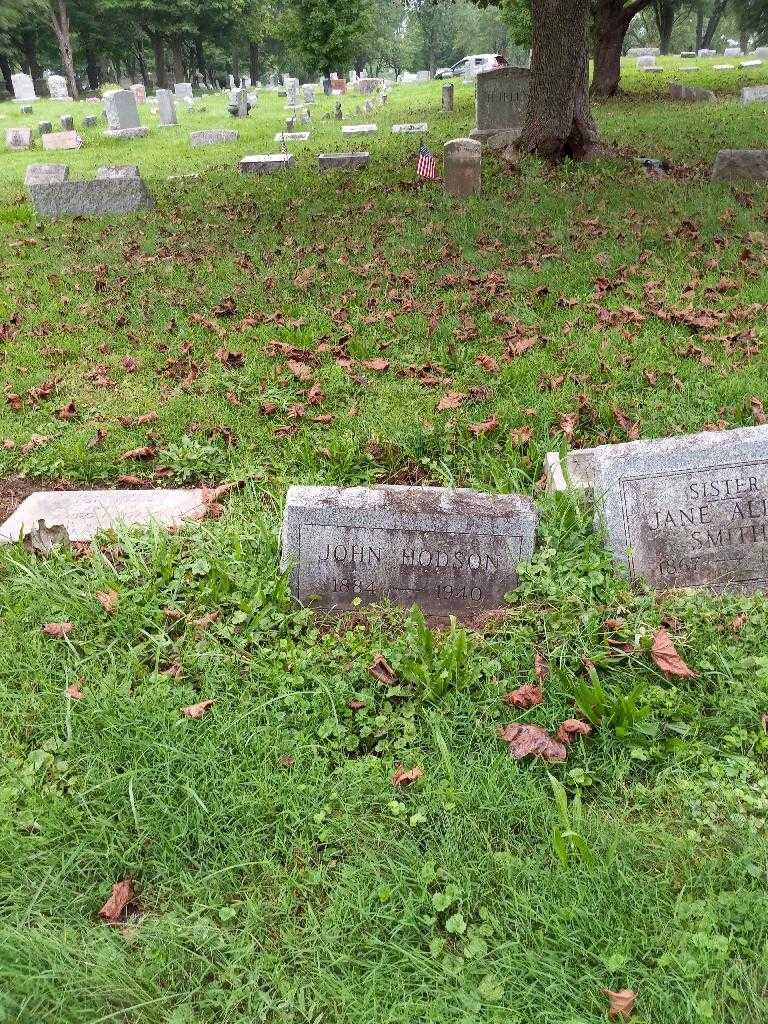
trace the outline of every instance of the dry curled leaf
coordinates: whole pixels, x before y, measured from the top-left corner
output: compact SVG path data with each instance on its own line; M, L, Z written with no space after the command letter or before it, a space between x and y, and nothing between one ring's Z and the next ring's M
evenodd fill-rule
M505 704L524 709L532 707L543 703L543 695L541 690L536 684L526 684L505 694L502 699Z
M148 445L127 451L120 456L122 461L137 460L146 460L153 459L157 453L157 449L153 446Z
M52 638L63 638L69 635L73 631L74 627L73 623L69 622L62 622L58 623L49 623L42 626L42 631L45 636Z
M756 423L763 425L768 423L768 418L765 411L763 402L758 396L752 396L750 403L752 413Z
M373 371L382 372L388 369L390 364L388 360L380 357L370 359L361 361L361 365L366 368Z
M193 705L185 707L181 709L181 714L188 718L195 719L201 719L213 706L215 701L211 699L207 699Z
M126 911L134 897L131 879L125 879L113 885L111 895L99 911L99 917L108 923L113 924L121 923L124 919Z
M82 700L84 697L84 693L82 692L77 684L72 684L66 688L65 692L71 699L76 700Z
M559 741L567 745L577 735L587 735L592 732L592 726L588 723L578 719L566 719L560 726L555 734L555 738Z
M548 761L564 761L568 755L564 744L550 735L546 730L539 726L530 724L511 723L499 731L500 738L507 744L510 756L517 760L530 756L539 756Z
M651 653L651 657L658 668L667 675L685 678L698 678L699 674L689 668L689 667L678 653L667 631L663 628L659 628L654 632Z
M730 626L731 632L736 633L740 632L740 631L747 622L747 617L746 613L740 613L731 621Z
M562 413L559 417L559 422L560 428L565 436L569 438L573 436L579 417L579 412L575 411L576 412Z
M492 415L485 421L469 424L467 429L475 436L486 435L496 429L499 425L499 420L497 416Z
M437 410L440 411L454 410L460 407L466 399L467 394L459 392L449 392L440 398L437 404Z
M542 653L536 652L534 658L534 674L537 680L541 683L545 681L548 675L548 669L546 661Z
M109 613L113 613L117 610L118 593L112 590L105 591L100 591L95 594L96 599L105 611Z
M393 669L385 657L381 654L376 654L371 665L368 668L368 672L376 679L380 682L386 685L394 685L397 681L397 676Z
M619 991L612 991L606 988L602 990L609 1000L608 1016L610 1020L615 1020L619 1018L629 1019L633 1011L636 998L636 993L630 989L623 989Z
M398 765L392 777L392 784L396 787L401 787L409 784L424 776L424 772L423 768L416 766L407 771L400 765Z

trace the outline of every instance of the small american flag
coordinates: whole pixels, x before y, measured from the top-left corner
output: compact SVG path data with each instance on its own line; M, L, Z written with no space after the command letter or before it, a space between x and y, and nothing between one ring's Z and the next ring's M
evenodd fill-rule
M287 154L288 150L287 149L287 144L283 133L281 133L281 150L283 154Z
M417 162L417 177L425 179L435 179L437 176L437 170L436 159L431 153L422 139L418 153Z

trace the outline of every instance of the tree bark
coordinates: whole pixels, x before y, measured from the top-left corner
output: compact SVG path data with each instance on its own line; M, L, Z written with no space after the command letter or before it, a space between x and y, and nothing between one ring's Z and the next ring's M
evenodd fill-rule
M236 88L240 86L240 57L238 48L237 47L233 50L232 57L232 74Z
M50 10L51 22L58 44L71 97L75 100L79 98L79 91L74 66L68 13L66 4L66 0L50 0Z
M696 11L696 42L695 46L696 52L703 47L703 41L705 13L701 1Z
M38 80L41 76L41 70L37 58L37 52L36 39L34 33L30 32L24 32L21 38L21 47L25 60L27 72L33 80Z
M176 82L181 82L185 81L183 41L182 37L175 33L171 38L172 61L174 80Z
M660 51L662 55L668 55L670 46L670 42L674 24L676 12L673 0L655 0L654 7L655 18L660 38Z
M86 43L85 49L86 61L86 71L90 90L96 90L101 83L101 71L97 55L90 43Z
M740 31L739 37L739 41L740 49L742 54L747 54L749 49L749 31L744 29Z
M155 64L155 76L156 88L167 88L167 78L165 64L165 50L164 39L162 35L158 33L151 33L150 36L154 52Z
M207 72L205 55L202 38L199 36L195 38L195 56L198 74L201 82L207 82Z
M148 70L144 56L141 37L134 44L134 49L140 73L144 86L147 91L151 88Z
M636 0L625 7L622 0L601 0L594 14L595 28L594 67L591 88L591 94L606 97L615 95L618 90L621 71L621 57L626 34L635 15L651 4L654 0Z
M711 44L720 22L726 9L728 0L718 0L712 10L703 35L702 40L701 48L712 48Z
M532 20L533 24L530 92L528 105L518 146L522 149L554 162L568 157L582 159L590 155L597 145L598 132L590 111L588 83L588 29L590 9L589 0L532 0Z
M13 88L11 76L12 74L12 69L9 61L7 57L4 53L0 53L0 72L2 75L6 89L11 96L13 96Z
M249 72L252 86L260 79L260 57L259 44L253 41L249 41Z

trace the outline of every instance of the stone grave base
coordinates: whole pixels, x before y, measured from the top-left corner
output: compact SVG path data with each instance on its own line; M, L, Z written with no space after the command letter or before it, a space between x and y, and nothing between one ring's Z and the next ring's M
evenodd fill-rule
M105 137L114 138L127 138L129 139L145 137L149 133L149 129L145 127L137 127L139 128L116 129L108 129L103 133Z

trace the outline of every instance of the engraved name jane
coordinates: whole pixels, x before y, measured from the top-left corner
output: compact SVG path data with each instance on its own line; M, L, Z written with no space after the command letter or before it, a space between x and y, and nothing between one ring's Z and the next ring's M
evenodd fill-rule
M623 481L625 525L630 548L634 548L633 535L651 547L657 573L661 576L683 572L690 574L720 565L722 572L747 573L766 562L768 554L768 465L748 464L743 466L723 467Z

